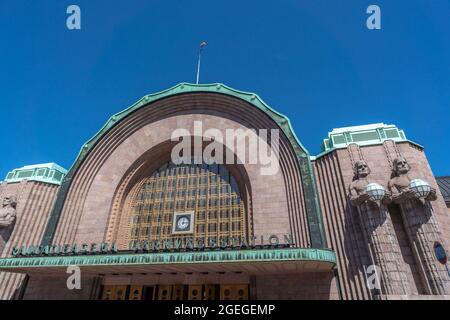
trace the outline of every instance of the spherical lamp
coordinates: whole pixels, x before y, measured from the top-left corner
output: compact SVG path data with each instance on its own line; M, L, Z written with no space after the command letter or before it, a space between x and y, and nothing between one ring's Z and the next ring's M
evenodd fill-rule
M375 183L371 183L366 186L366 193L371 197L369 198L373 201L381 201L384 197L386 193L385 189L382 185Z
M425 181L420 179L412 179L409 184L409 188L414 192L416 197L420 199L424 199L427 198L431 191L431 187L428 182Z

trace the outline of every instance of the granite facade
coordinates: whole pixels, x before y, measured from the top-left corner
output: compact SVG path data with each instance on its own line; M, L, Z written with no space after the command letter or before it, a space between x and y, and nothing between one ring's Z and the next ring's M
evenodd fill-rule
M358 160L365 160L372 170L371 179L386 188L393 172L392 160L400 155L408 160L413 175L425 180L436 190L437 200L431 203L438 228L445 248L450 244L450 223L449 210L441 194L422 148L408 141L398 142L388 140L381 144L364 146L352 144L346 148L334 149L317 157L312 163L319 200L327 246L336 252L337 258L335 269L325 269L318 263L307 270L287 271L280 266L278 271L263 272L258 267L248 272L236 270L222 276L184 270L168 273L162 268L158 276L150 274L130 275L113 267L83 277L82 290L68 291L65 285L67 276L60 273L52 276L32 271L27 279L23 274L0 273L0 299L95 299L99 297L101 285L150 283L154 284L237 283L249 283L251 299L375 299L374 293L366 285L366 269L373 263L372 254L367 238L368 227L348 200L348 186L354 179L353 164ZM129 215L126 208L141 181L168 160L172 146L171 134L177 127L192 130L194 121L203 121L203 131L212 128L236 129L263 128L279 128L274 121L245 101L218 94L203 93L178 95L157 101L132 113L109 130L92 148L71 178L52 240L54 244L118 242L120 249L126 249ZM292 234L295 247L311 248L311 234L304 186L312 182L303 181L302 170L292 143L285 134L281 134L279 143L280 153L280 170L274 175L261 175L261 164L230 165L229 169L238 182L246 209L249 235L278 235L281 239L286 234ZM431 295L424 279L424 270L411 245L410 236L399 206L392 204L387 209L390 215L389 226L374 235L382 239L376 253L386 253L386 257L378 259L394 278L401 274L395 270L396 263L401 265L403 278L389 284L392 294L376 296L383 299L408 299L447 298L445 294ZM41 244L56 197L58 185L24 180L18 183L4 183L0 185L0 196L15 194L17 198L17 219L13 232L2 245L1 256L8 257L14 245ZM408 290L403 294L393 294L397 288L404 281ZM394 239L396 246L388 246L386 239Z

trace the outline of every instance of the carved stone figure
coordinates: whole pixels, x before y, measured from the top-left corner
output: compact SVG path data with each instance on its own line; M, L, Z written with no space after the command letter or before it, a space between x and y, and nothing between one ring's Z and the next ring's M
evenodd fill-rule
M387 195L383 196L379 200L372 198L371 196L367 191L367 186L371 183L368 178L371 171L367 164L364 160L360 160L355 162L353 170L355 178L353 182L349 185L349 198L352 205L356 207L364 203L370 202L369 203L375 204L380 201L387 204L390 199ZM380 186L383 190L385 193L384 187Z
M6 196L5 198L4 196L2 203L2 207L0 210L0 228L6 228L10 227L14 223L16 216L16 197L14 196Z
M389 189L392 194L392 201L400 206L402 214L403 221L415 259L421 271L424 286L428 294L450 294L450 280L444 266L440 265L435 256L433 247L436 240L442 242L441 238L441 234L430 202L437 199L435 190L425 181L410 175L410 167L405 158L400 157L393 160L393 176L388 185Z
M389 182L388 187L392 194L392 200L396 203L401 203L413 199L418 199L415 192L410 188L410 184L413 179L409 176L410 167L405 158L400 157L393 160L393 164L394 176ZM428 201L435 201L437 198L435 189L430 187L430 191L425 200Z
M384 187L369 180L370 169L365 161L361 160L355 162L354 167L354 180L349 186L349 199L351 204L357 209L360 222L364 235L369 246L369 251L372 264L378 267L380 271L379 280L381 288L371 288L373 293L377 298L380 294L387 295L405 295L410 293L406 270L400 262L403 261L399 245L394 230L392 222L387 206L390 201L389 194Z
M12 233L13 228L16 217L16 196L7 196L2 199L2 205L0 209L0 254L2 253Z

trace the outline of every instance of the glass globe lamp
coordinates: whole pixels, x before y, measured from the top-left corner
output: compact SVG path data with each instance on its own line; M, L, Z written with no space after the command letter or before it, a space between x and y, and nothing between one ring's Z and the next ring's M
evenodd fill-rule
M385 189L382 185L375 183L371 183L366 186L366 192L369 196L372 201L381 201L384 197L386 193Z
M409 184L409 188L414 192L416 197L420 199L424 199L427 198L431 191L431 187L428 182L425 181L420 179L413 179L415 180L411 180Z

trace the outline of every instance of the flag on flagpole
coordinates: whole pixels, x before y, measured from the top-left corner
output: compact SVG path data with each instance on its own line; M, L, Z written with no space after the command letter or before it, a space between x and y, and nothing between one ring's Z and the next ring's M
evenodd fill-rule
M205 42L207 41L202 41L199 47L198 58L197 74L196 83L197 85L199 82L200 70L201 56L203 47L205 47L207 43Z

